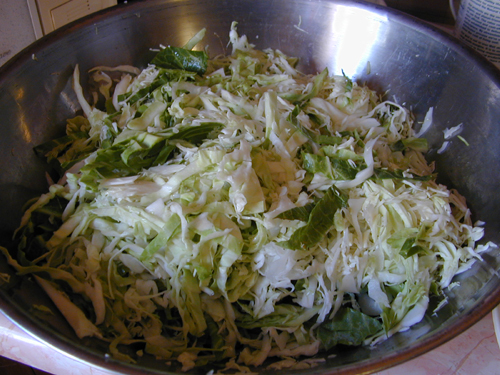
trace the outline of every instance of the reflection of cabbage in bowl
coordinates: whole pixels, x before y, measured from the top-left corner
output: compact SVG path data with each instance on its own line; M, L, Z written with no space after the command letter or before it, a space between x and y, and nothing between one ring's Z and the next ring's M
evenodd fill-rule
M494 120L499 118L500 97L498 73L486 62L434 29L387 9L349 2L304 1L294 0L268 2L254 0L233 2L215 1L148 1L115 8L66 27L35 43L4 66L0 75L2 136L0 140L3 167L0 176L2 245L6 245L19 222L22 206L26 200L46 190L43 164L33 156L32 147L56 136L67 117L72 117L79 106L71 88L70 79L75 63L79 63L82 73L93 66L129 64L142 67L153 57L149 49L160 44L182 45L201 28L207 27L206 43L212 55L225 52L230 21L239 21L239 30L260 48L271 47L300 58L300 70L316 73L326 66L332 74L345 74L408 105L421 122L429 107L434 107L434 126L426 133L431 149L429 158L436 161L441 182L458 189L467 199L475 217L486 222L486 239L498 243L499 221L496 214L499 206L497 171L500 161L496 145L499 129ZM419 355L455 336L487 314L499 302L497 272L499 265L495 252L484 254L485 261L457 278L462 284L448 293L450 302L435 315L430 314L410 330L396 335L372 349L358 348L338 352L312 371L318 373L375 371ZM164 364L145 357L141 363L132 367L106 358L107 344L91 339L79 341L60 315L49 318L49 324L40 322L29 306L44 303L45 298L36 285L28 280L20 280L13 289L2 291L2 308L7 315L32 334L61 350L98 366L123 373L152 373L164 371ZM443 130L464 123L462 135L471 146L465 147L459 142L451 143L445 153L436 153L443 141Z

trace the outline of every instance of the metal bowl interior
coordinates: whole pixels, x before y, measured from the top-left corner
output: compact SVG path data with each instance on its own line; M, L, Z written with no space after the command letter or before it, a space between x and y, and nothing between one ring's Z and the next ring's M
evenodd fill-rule
M69 25L41 39L20 53L0 69L0 192L0 244L9 247L12 233L19 224L23 205L26 200L46 191L45 166L32 152L32 147L62 133L66 118L73 117L79 106L71 87L70 77L76 63L83 73L95 66L129 64L144 68L153 55L150 48L160 45L182 45L204 26L208 30L204 41L211 56L226 52L231 21L238 21L240 32L259 48L270 47L299 58L301 71L313 73L327 67L331 73L348 75L412 109L419 123L431 106L434 110L433 125L425 135L431 147L428 159L436 162L439 181L459 190L467 199L475 219L486 222L486 239L500 244L500 179L496 173L500 168L500 74L492 65L441 31L398 12L370 4L348 1L304 0L163 0L149 0L118 6ZM500 302L500 255L492 249L469 270L455 278L461 284L447 293L449 301L436 315L432 313L436 300L422 322L372 348L338 349L327 354L326 361L313 369L296 371L297 374L369 373L406 361L443 343L462 332L483 317ZM32 304L50 303L33 282L12 275L13 283L0 289L0 308L18 325L34 336L70 356L113 372L136 374L173 373L173 368L146 356L134 365L119 362L106 356L107 344L91 339L79 340L61 316L43 317L33 311ZM443 130L463 123L462 135L469 145L454 139L444 153L437 153L443 142ZM5 261L0 259L0 271L12 273Z

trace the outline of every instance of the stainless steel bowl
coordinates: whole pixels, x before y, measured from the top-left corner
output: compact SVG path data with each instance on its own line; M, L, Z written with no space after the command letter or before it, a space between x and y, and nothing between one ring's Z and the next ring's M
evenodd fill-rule
M359 2L315 0L152 0L136 2L110 9L63 28L38 41L20 53L0 69L0 243L6 247L20 219L22 206L26 200L47 190L44 164L35 158L32 147L61 133L66 119L80 110L69 79L77 62L82 72L97 65L132 64L143 68L152 56L150 49L160 44L182 45L201 28L207 27L206 43L212 56L226 51L230 22L239 21L239 30L260 48L271 47L300 58L300 68L306 72L316 72L327 66L332 73L345 73L411 108L420 122L430 106L434 108L433 127L426 133L431 149L428 159L436 161L440 181L461 191L467 198L475 218L486 222L486 239L500 243L500 83L500 74L492 65L444 33L424 23L386 8ZM449 303L436 314L427 314L421 323L372 348L359 348L337 352L317 368L296 373L369 373L406 361L438 346L472 326L500 302L500 257L498 251L491 251L469 271L456 278L461 285L448 293ZM156 374L173 371L160 362L146 356L136 365L130 365L108 358L105 344L93 339L78 340L60 315L45 320L33 312L32 304L43 303L45 298L35 284L12 275L12 287L2 286L0 292L0 308L17 324L34 336L63 352L91 364L117 373ZM465 126L462 135L469 143L468 147L456 139L443 154L436 153L443 141L443 130L461 123ZM11 272L4 260L0 260L0 272Z

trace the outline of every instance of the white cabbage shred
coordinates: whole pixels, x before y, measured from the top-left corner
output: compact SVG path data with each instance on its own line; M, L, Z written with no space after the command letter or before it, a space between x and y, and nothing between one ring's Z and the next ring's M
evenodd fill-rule
M106 112L86 102L76 69L73 82L89 125L89 138L81 147L92 144L102 147L92 152L33 206L22 219L25 227L34 211L57 196L65 200L64 221L47 241L48 252L24 267L10 260L20 270L52 278L41 283L59 307L70 306L69 317L79 336L94 335L110 341L110 353L121 359L135 360L119 352L119 344L142 342L144 351L164 360L178 361L184 371L217 360L225 360L227 370L248 371L273 356L279 360L273 368L301 368L315 365L316 361L299 362L297 356L313 356L325 347L319 330L348 306L379 322L381 329L362 338L365 344L378 342L421 321L428 307L431 294L447 289L456 274L465 271L491 244L477 246L483 235L483 226L474 226L462 196L435 182L433 167L424 160L422 144L416 140L410 111L393 102L382 102L376 93L342 76L306 76L294 68L295 60L276 50L257 51L232 25L230 33L233 55L211 59L204 77L194 75L163 82L133 104L130 98L154 84L165 71L153 64L140 72L132 67L96 68L93 72L104 87L100 90L115 110ZM210 123L223 124L199 142L175 139L171 158L159 164L138 169L132 174L99 175L99 168L89 172L83 166L99 161L100 149L134 145L127 163L133 163L133 152L147 150L156 138L190 127L200 127ZM291 246L294 232L308 226L305 220L281 218L284 212L317 203L332 190L344 196L346 204L320 218L330 227L317 241L303 240L298 249ZM72 292L64 295L55 288L63 283ZM77 305L69 300L71 294L81 296Z

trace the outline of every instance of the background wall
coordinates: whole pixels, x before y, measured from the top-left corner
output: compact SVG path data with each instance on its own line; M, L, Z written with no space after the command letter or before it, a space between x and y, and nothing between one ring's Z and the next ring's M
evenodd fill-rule
M27 2L26 0L0 0L0 66L2 65L17 53L30 44L35 41L35 35L31 20Z

